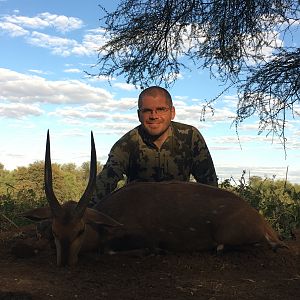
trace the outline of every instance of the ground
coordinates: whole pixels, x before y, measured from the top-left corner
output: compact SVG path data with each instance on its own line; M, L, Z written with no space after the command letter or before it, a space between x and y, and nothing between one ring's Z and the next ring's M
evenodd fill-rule
M50 247L33 255L29 253L20 253L16 256L11 249L22 236L19 230L0 232L0 299L81 299L148 300L161 299L165 300L204 299L270 299L275 300L300 299L300 234L296 235L295 239L287 241L289 249L281 249L276 253L265 247L255 247L227 252L220 256L210 252L186 254L151 255L145 256L131 255L106 255L94 253L86 253L81 256L77 266L70 268L57 267L55 260L55 250Z

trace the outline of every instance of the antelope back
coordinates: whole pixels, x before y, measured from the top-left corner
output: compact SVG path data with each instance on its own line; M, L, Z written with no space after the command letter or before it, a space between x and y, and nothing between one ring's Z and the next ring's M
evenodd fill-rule
M97 205L98 210L114 218L124 224L125 235L131 233L135 236L149 239L145 242L155 247L161 247L176 251L193 251L216 248L226 245L230 246L250 244L258 242L268 242L272 247L281 245L276 233L261 215L244 200L235 194L225 190L197 183L175 181L158 183L144 182L139 182L131 184L113 193Z

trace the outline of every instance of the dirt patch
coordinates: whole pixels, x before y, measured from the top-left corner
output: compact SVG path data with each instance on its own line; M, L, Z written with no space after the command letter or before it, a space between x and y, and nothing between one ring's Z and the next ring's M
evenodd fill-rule
M221 256L206 252L193 254L140 256L130 255L102 255L95 253L86 253L81 255L78 265L73 268L60 268L56 266L54 249L48 248L33 255L29 253L22 258L18 258L12 254L11 249L15 241L23 237L16 231L0 233L0 299L84 299L143 300L162 299L166 300L203 299L281 299L300 299L300 237L287 242L289 249L280 249L276 254L269 249L253 247L246 250L228 252Z

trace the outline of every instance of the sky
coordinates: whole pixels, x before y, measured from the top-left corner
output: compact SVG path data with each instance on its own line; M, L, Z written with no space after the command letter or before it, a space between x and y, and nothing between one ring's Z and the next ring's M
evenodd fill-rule
M8 171L44 159L46 132L50 129L52 161L60 164L75 163L79 166L90 159L90 130L94 134L98 160L104 163L113 144L125 133L139 124L137 117L137 99L140 89L128 84L123 77L112 78L110 82L105 78L88 77L85 72L97 73L97 49L105 42L104 31L99 20L103 15L103 11L97 5L101 3L108 9L112 9L119 1L90 0L86 1L56 0L0 0L0 161ZM209 77L208 72L193 67L191 71L183 70L175 84L169 88L176 110L175 121L191 124L198 128L204 137L211 153L220 181L233 177L237 182L245 169L247 180L249 176L260 176L266 178L285 179L286 175L289 181L300 184L300 120L298 116L288 122L286 132L287 141L286 154L277 137L267 136L265 133L258 135L258 124L255 118L245 121L238 129L238 136L235 127L232 123L237 103L236 90L229 90L214 104L215 114L206 113L205 121L201 120L202 105L208 100L215 97L223 88L220 82Z

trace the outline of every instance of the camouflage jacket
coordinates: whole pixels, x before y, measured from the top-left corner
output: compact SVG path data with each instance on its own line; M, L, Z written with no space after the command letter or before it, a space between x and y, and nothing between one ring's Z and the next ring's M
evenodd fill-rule
M101 172L98 174L96 184L96 196L92 201L91 205L95 204L115 189L118 183L126 174L127 182L138 181L163 181L172 180L189 181L192 174L197 182L217 186L217 178L212 159L204 139L198 130L192 126L176 122L171 122L171 133L159 150L151 141L141 126L138 126L127 133L115 143L110 152L108 159Z

